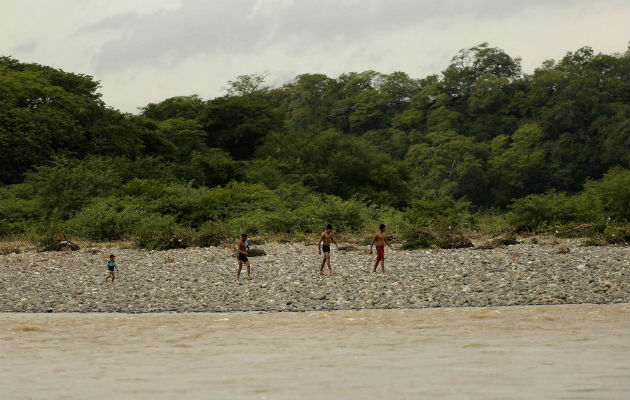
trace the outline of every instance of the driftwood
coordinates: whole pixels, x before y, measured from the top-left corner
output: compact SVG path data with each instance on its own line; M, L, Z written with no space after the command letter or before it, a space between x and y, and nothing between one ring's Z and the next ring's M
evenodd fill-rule
M390 234L386 234L386 238L389 243L398 243L399 241L398 239L394 237Z
M181 249L188 247L186 243L180 238L179 239L178 235L172 235L174 236L169 239L170 248L176 248L174 249L183 248Z
M568 230L571 232L579 232L591 227L593 225L591 224L585 223L576 226Z
M515 236L509 236L505 237L496 237L484 242L476 247L476 249L493 249L499 247L505 247L505 246L518 244L519 242Z
M263 249L256 248L254 248L249 250L248 256L251 257L263 256L267 254L266 253Z
M467 238L461 235L451 235L447 240L446 244L447 248L464 248L473 247L473 245L471 241Z
M75 251L80 250L80 247L66 239L65 239L61 241L57 244L58 250L67 251Z
M340 251L356 251L360 250L359 248L353 245L341 245L343 246L339 246L338 249Z

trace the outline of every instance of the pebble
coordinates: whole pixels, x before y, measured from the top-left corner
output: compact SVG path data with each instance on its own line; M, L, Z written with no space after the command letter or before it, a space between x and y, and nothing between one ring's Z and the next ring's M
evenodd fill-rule
M362 247L352 247L347 251L333 251L331 260L335 275L319 275L320 258L315 245L269 243L261 246L267 255L250 258L253 280L247 281L244 268L240 282L236 282L236 265L232 247L193 248L162 251L147 251L128 249L84 249L73 252L34 252L0 255L0 312L158 312L300 311L375 308L473 307L514 305L630 302L629 247L614 246L598 247L573 246L567 254L555 254L554 246L522 244L487 250L464 249L420 251L386 251L386 274L372 272L375 257ZM105 286L106 263L110 253L114 253L120 270L113 285Z

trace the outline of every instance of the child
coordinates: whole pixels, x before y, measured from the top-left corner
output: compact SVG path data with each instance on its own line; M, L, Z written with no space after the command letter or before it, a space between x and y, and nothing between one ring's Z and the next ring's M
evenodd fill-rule
M111 282L114 283L115 278L115 274L118 269L117 264L115 260L115 255L111 253L109 261L107 263L108 272L105 280L106 286L110 277L111 277Z
M318 244L318 252L321 256L323 249L324 256L321 263L320 268L320 275L323 275L323 268L325 263L327 263L330 275L334 274L331 267L330 258L330 246L331 242L334 243L338 250L338 246L336 240L332 236L332 225L328 224L325 231L321 235ZM323 247L321 245L323 241Z
M245 262L247 270L247 279L250 280L252 279L250 271L250 264L248 260L249 250L249 245L247 241L247 234L243 233L240 240L238 241L237 246L238 255L237 258L238 262L237 281L240 279L240 275L242 267L242 263Z
M380 260L383 274L387 274L384 268L384 246L385 244L393 250L393 248L387 240L385 233L386 226L384 224L380 224L379 228L379 232L375 234L370 244L370 248L369 253L372 254L372 245L376 242L377 253L377 257L373 268L373 272L376 272L377 266Z

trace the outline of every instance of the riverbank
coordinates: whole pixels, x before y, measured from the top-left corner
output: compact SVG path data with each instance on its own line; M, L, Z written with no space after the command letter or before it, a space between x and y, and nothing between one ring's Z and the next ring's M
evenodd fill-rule
M318 271L320 258L314 245L287 243L269 243L256 246L267 254L251 258L253 280L236 282L236 264L231 247L193 248L158 252L129 249L85 248L75 252L35 252L1 255L0 312L167 312L295 311L324 310L445 307L460 306L490 306L597 303L630 303L629 248L616 246L582 247L575 244L563 247L533 244L521 244L484 250L470 249L404 251L386 251L386 275L371 273L374 256L369 255L365 246L348 246L348 250L338 252L333 246L332 261L335 275L319 276ZM105 264L110 253L116 254L120 270L114 285L104 286Z

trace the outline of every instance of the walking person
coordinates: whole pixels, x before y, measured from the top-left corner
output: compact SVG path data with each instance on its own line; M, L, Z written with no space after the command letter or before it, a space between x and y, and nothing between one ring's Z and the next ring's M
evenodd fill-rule
M320 265L320 275L324 275L323 270L325 264L327 264L330 275L335 274L334 273L331 267L330 254L330 246L333 242L338 250L338 245L336 241L332 235L332 225L328 224L325 231L321 235L318 244L318 252L321 256L323 250L323 258Z
M247 239L247 234L243 233L240 240L238 241L237 246L238 256L237 254L238 266L237 277L237 281L240 280L240 275L242 268L243 261L245 263L247 270L247 279L252 280L250 268L250 264L248 260L249 250L249 245Z
M376 244L377 256L376 260L373 267L373 272L376 272L377 266L380 260L383 274L387 274L384 268L384 246L387 245L393 250L393 248L387 240L385 232L386 227L385 224L380 224L378 232L374 236L370 244L370 248L369 253L372 254L372 249L374 244Z

